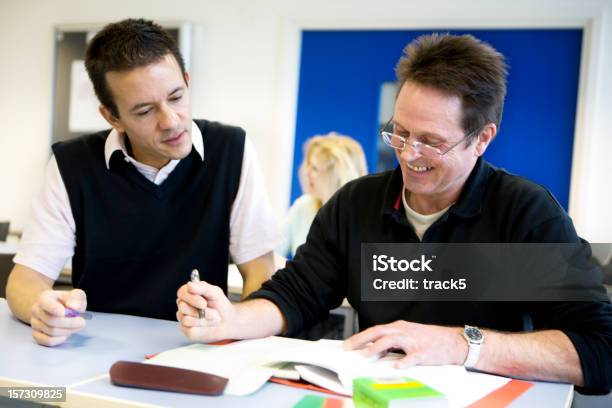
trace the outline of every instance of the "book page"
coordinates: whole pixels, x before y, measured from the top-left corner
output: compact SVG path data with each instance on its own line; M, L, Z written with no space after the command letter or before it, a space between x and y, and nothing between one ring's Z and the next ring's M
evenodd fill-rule
M342 340L321 340L316 342L278 337L269 338L239 341L223 346L196 344L163 352L145 362L155 364L206 372L230 379L224 394L231 395L247 395L254 392L264 385L279 367L287 362L308 365L300 368L300 372L305 374L306 380L316 385L347 395L352 395L352 379L358 377L382 378L399 377L409 377L421 382L444 394L453 408L469 405L509 382L508 378L466 371L462 366L420 366L403 369L395 369L392 365L404 355L392 353L380 359L362 357L359 351L347 351L342 348ZM322 370L310 369L306 366L321 367L336 373L338 377Z
M349 351L343 349L342 345L343 341L322 339L318 341L306 341L302 344L296 347L279 350L274 356L274 358L282 361L318 366L335 372L339 374L346 372L361 372L368 369L377 357L365 358L359 351L353 350Z
M163 352L144 362L146 363L188 369L217 375L230 379L224 393L228 395L247 395L253 393L266 383L273 374L277 365L273 355L280 349L288 350L302 345L306 341L279 337L270 337L262 339L238 341L230 344L220 346L201 344L195 344Z

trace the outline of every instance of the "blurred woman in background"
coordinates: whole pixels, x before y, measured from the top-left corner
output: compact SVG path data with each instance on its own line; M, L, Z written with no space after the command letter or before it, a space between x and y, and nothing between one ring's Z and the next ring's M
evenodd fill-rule
M304 243L311 224L320 207L325 204L334 193L347 182L367 174L367 167L364 153L360 144L352 138L332 132L326 135L315 136L305 142L304 147L304 159L299 169L300 183L304 194L295 201L288 211L283 227L284 242L277 248L277 252L284 257L294 256L297 248Z

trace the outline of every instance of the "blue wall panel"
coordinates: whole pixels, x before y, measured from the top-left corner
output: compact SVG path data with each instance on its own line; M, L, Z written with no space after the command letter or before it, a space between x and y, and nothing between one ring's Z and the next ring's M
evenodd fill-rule
M582 35L582 31L577 29L548 29L544 30L505 30L449 31L456 34L469 33L491 44L506 57L509 64L508 91L501 130L484 157L493 163L548 187L567 210L568 200ZM336 131L352 136L362 143L366 152L369 169L375 169L378 124L379 92L382 83L395 80L394 68L406 44L416 37L430 31L303 31L291 201L301 194L296 171L302 160L302 143L312 135Z

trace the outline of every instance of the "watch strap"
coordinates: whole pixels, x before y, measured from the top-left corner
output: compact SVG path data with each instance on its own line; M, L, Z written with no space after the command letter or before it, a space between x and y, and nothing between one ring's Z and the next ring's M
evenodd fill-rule
M465 361L463 365L467 368L473 368L476 364L478 361L480 353L481 345L482 344L479 344L468 341L468 353Z

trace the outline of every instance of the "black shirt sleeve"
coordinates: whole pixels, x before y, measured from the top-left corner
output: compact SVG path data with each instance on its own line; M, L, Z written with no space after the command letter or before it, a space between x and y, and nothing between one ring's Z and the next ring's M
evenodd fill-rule
M530 305L529 313L532 317L535 330L560 330L567 335L574 346L580 359L584 380L584 387L577 387L577 391L588 394L604 394L610 391L612 384L612 305L608 302L539 302Z
M286 336L293 336L303 329L309 327L328 316L329 311L339 306L346 295L346 271L343 251L340 249L342 229L338 220L340 204L337 193L320 209L311 226L305 243L299 247L293 260L287 262L286 268L276 272L271 279L263 284L261 289L251 294L248 298L263 298L271 301L277 305L285 317L287 324Z
M579 357L584 377L584 387L576 387L577 391L587 394L604 394L609 392L612 387L612 306L609 301L557 302L540 301L527 304L527 313L532 317L535 330L544 330L557 329L566 334L574 346ZM569 217L565 212L539 223L533 223L528 235L524 240L528 242L544 242L577 243L581 242ZM550 201L542 198L532 203L531 208L537 211L538 207L551 206ZM590 250L586 242L582 241L589 252L587 259L590 255ZM590 271L590 267L585 266L584 272ZM600 280L599 284L605 293ZM583 279L590 279L585 275Z

